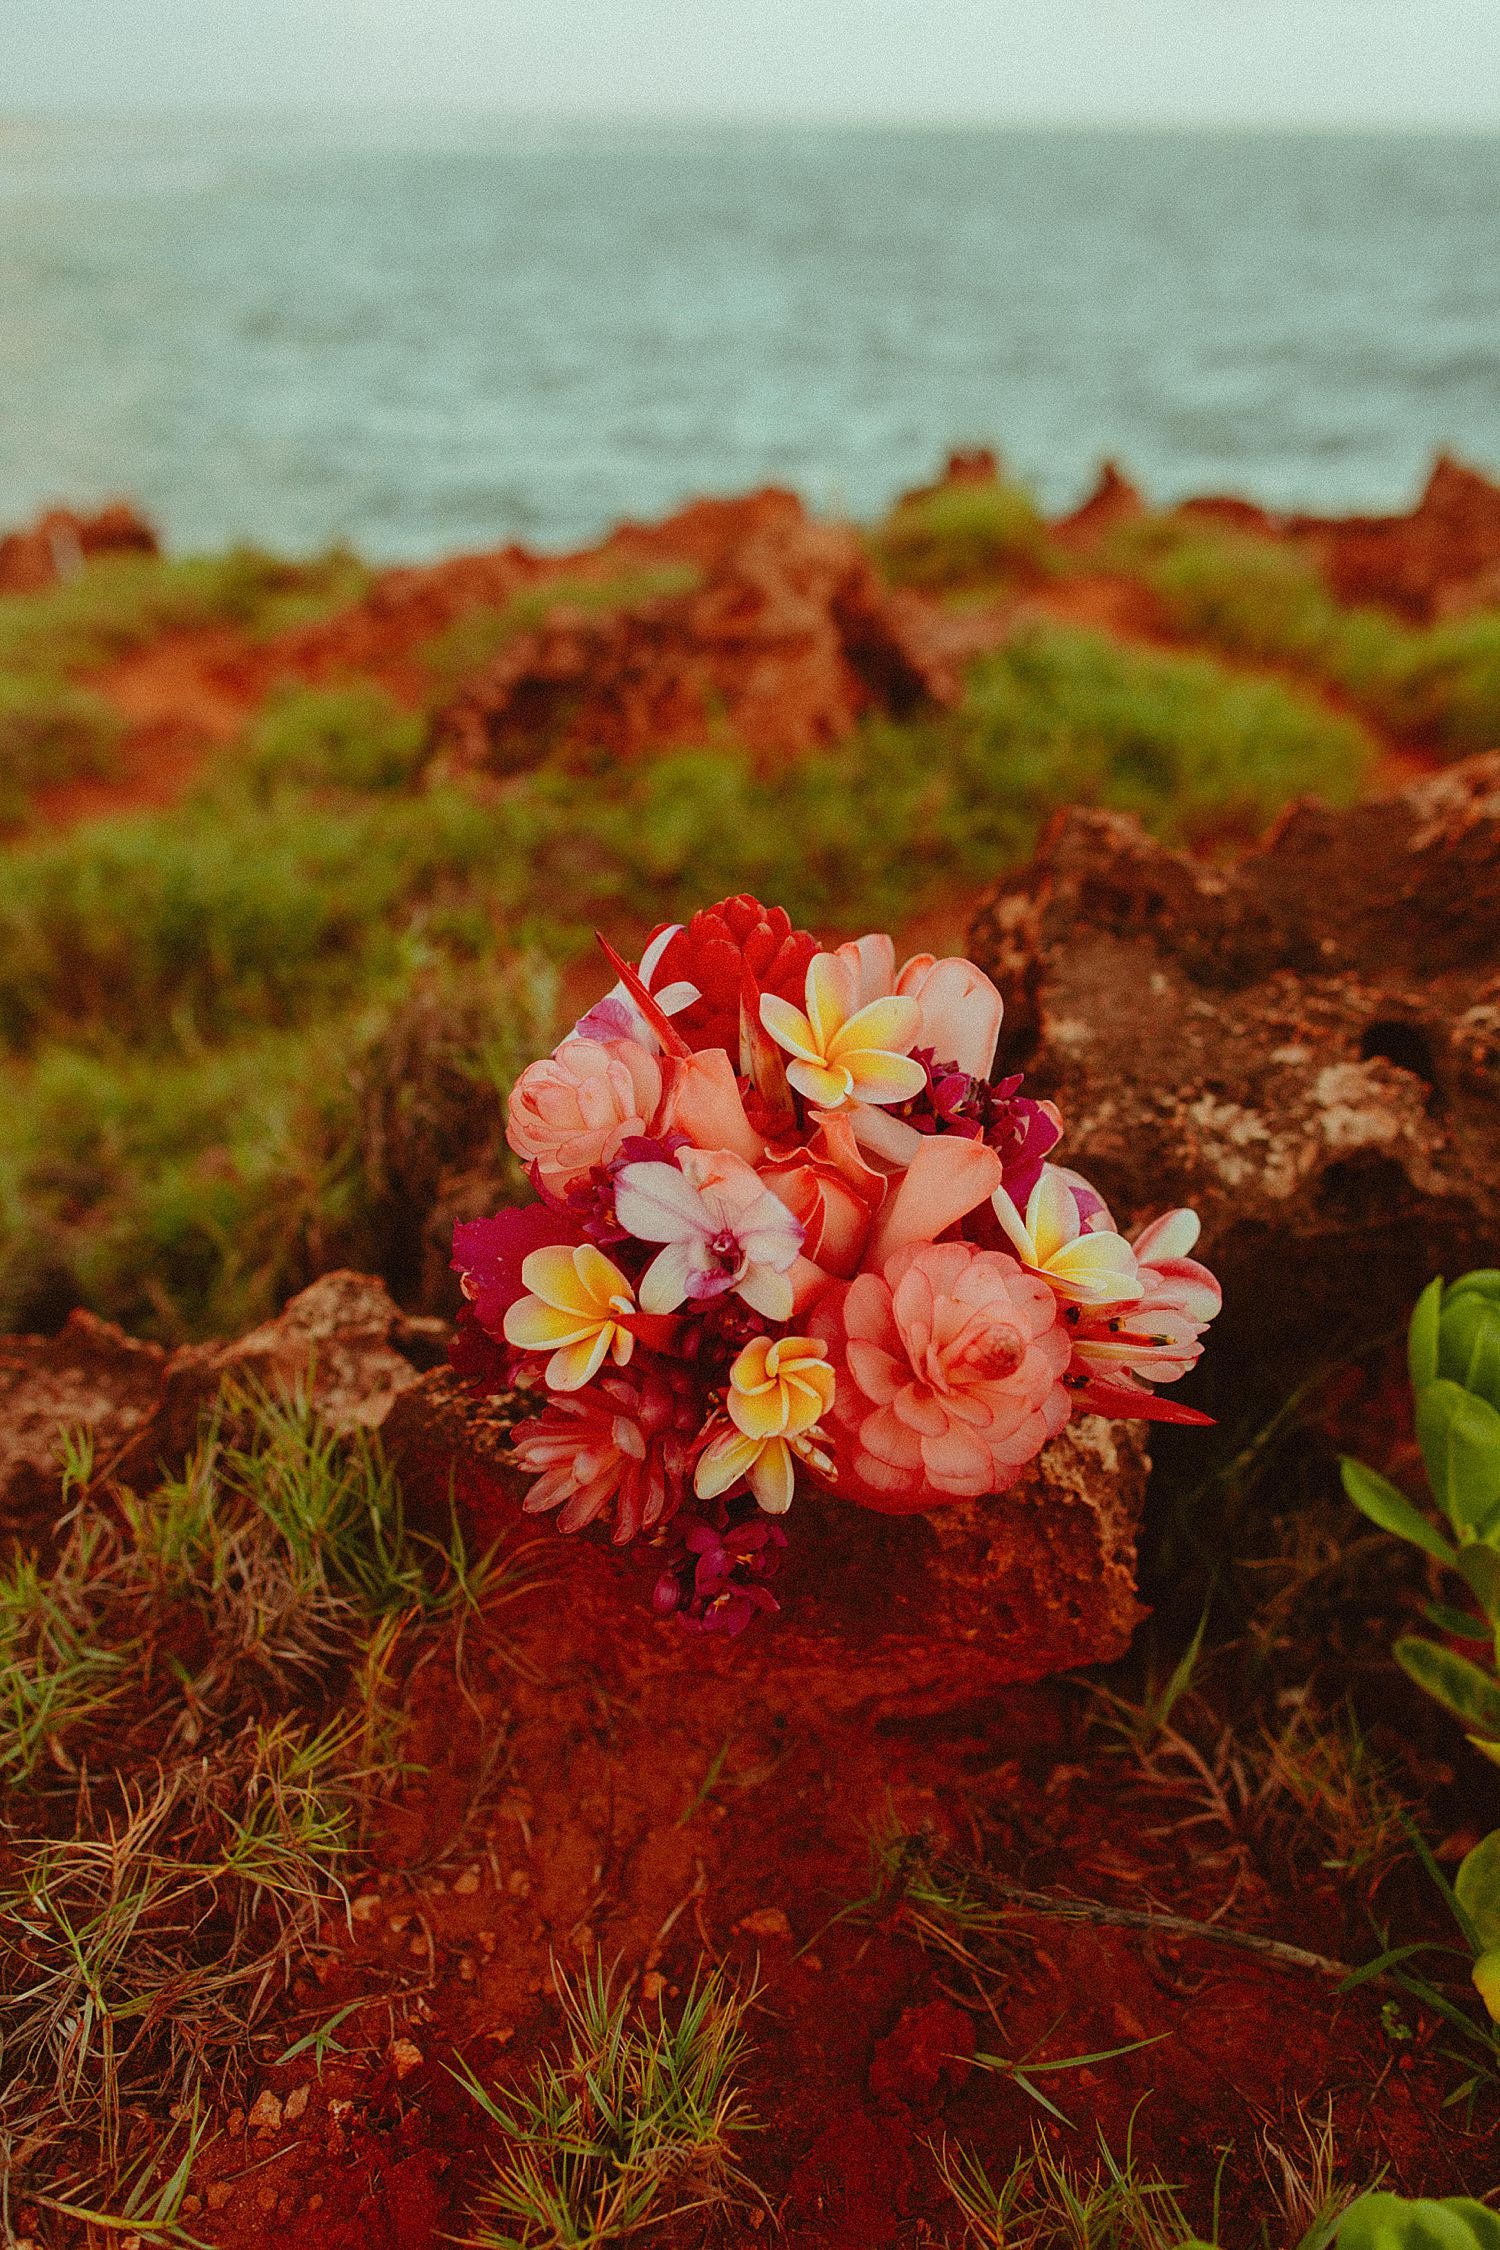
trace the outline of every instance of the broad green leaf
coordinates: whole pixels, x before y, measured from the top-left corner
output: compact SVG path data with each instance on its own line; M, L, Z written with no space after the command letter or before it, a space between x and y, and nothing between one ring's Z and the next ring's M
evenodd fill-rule
M1468 1294L1476 1294L1500 1304L1500 1268L1484 1269L1475 1269L1464 1275L1446 1289L1445 1302Z
M1486 1952L1500 1947L1500 1829L1489 1834L1465 1856L1458 1869L1454 1883L1455 1894L1473 1924L1479 1947Z
M1486 1620L1446 1604L1433 1602L1423 1605L1424 1620L1440 1632L1474 1644L1489 1645L1493 1637L1493 1630ZM1470 1552L1490 1552L1475 1548Z
M1371 2192L1357 2199L1346 2211L1338 2235L1338 2250L1500 2250L1500 2215L1472 2198L1410 2199L1383 2192Z
M1470 1541L1459 1549L1456 1566L1493 1626L1500 1622L1500 1548L1486 1542Z
M1417 1636L1405 1636L1396 1642L1392 1653L1411 1678L1470 1728L1486 1739L1500 1740L1500 1684L1466 1658L1438 1644Z
M1457 1530L1473 1538L1483 1538L1491 1523L1500 1519L1500 1412L1484 1400L1441 1377L1421 1390L1416 1402L1417 1433L1434 1496Z
M1500 1304L1473 1291L1455 1298L1442 1312L1439 1330L1438 1374L1500 1409Z
M1438 1377L1439 1326L1444 1294L1442 1278L1435 1278L1421 1293L1412 1314L1408 1338L1408 1365L1412 1389L1417 1394Z
M1473 1982L1492 2020L1500 2024L1500 1950L1492 1950L1478 1958L1472 1972Z
M1347 1497L1375 1524L1421 1548L1449 1568L1459 1568L1458 1552L1400 1491L1384 1477L1360 1462L1345 1457L1340 1463L1342 1480Z
M1500 1766L1500 1740L1469 1734L1467 1739L1473 1748L1495 1765Z

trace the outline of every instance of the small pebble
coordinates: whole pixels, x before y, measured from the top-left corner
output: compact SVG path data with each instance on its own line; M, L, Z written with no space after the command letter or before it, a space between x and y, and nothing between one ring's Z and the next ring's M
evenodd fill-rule
M393 2041L388 2049L388 2059L398 2081L403 2081L422 2066L424 2058L421 2050L408 2039L398 2039Z
M286 2098L283 2108L283 2119L288 2122L295 2122L301 2119L307 2109L310 2087L307 2082L302 2082L292 2089Z
M279 2097L268 2088L264 2088L259 2094L249 2113L248 2123L251 2131L273 2133L280 2129L283 2116L283 2105Z

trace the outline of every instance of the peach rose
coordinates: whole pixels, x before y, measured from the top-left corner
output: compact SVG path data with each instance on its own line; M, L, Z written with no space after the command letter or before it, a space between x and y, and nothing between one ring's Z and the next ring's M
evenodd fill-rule
M578 1037L564 1042L551 1058L531 1064L515 1083L509 1102L507 1136L510 1146L525 1162L536 1164L543 1184L554 1193L563 1193L596 1166L608 1163L625 1139L647 1134L660 1106L663 1080L657 1060L634 1040L622 1039L603 1042Z
M950 1498L1002 1491L1069 1418L1072 1401L1062 1379L1070 1358L1070 1340L1050 1288L1005 1254L947 1242L910 1244L893 1252L881 1272L861 1274L846 1289L830 1291L816 1308L810 1330L829 1341L838 1374L836 1400L826 1429L838 1448L838 1490L884 1513L917 1512Z

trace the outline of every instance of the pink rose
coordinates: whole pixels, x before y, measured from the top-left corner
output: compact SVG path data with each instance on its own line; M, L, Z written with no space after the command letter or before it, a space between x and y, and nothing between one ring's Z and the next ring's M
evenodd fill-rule
M832 1347L839 1382L827 1432L837 1445L839 1491L885 1513L917 1512L950 1498L1002 1491L1069 1418L1072 1402L1063 1382L1071 1345L1050 1288L1006 1254L946 1242L910 1244L893 1252L880 1273L864 1273L845 1289L833 1288L818 1305L809 1326Z
M531 1064L516 1082L509 1103L507 1138L512 1149L525 1161L536 1163L543 1185L559 1195L597 1166L609 1163L625 1139L647 1135L661 1102L662 1076L656 1059L633 1039L598 1041L583 1038L567 1040L551 1058Z

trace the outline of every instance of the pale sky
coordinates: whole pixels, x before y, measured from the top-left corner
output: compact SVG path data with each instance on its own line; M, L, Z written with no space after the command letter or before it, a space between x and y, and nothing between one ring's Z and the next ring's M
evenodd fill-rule
M534 115L942 122L1228 123L1500 128L1500 0L0 0L0 113L227 107L431 104Z

